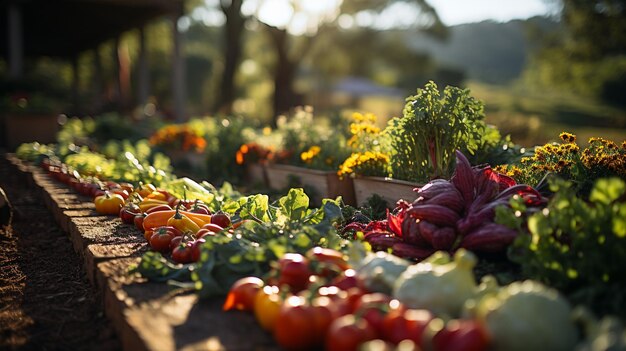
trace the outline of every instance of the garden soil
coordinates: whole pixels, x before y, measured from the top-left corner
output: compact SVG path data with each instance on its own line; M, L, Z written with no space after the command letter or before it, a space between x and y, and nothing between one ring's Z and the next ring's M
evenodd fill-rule
M11 227L0 227L0 350L119 350L121 346L111 325L104 315L100 299L88 281L83 271L81 261L73 249L67 234L60 229L37 191L28 187L26 180L9 164L4 155L0 153L0 185L5 191L13 207L13 222Z

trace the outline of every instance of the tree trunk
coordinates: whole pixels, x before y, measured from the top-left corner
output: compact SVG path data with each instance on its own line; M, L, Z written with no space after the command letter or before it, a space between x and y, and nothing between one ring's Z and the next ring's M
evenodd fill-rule
M234 78L241 60L242 52L241 42L246 19L241 13L241 8L244 0L232 0L229 5L222 5L222 10L226 17L226 22L224 28L224 70L221 78L219 99L217 100L216 105L218 111L227 114L232 111L232 104L235 98L235 91Z
M272 125L276 126L277 119L278 115L288 112L291 107L299 104L297 96L293 88L294 81L298 63L290 58L288 54L288 49L287 45L288 37L286 30L275 29L275 41L277 58L274 75L274 86Z

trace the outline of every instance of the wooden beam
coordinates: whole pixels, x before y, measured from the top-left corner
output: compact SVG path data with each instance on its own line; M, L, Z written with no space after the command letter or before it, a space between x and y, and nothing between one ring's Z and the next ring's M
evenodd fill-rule
M141 27L139 30L139 45L140 43L138 62L138 101L139 105L145 105L148 101L150 93L150 83L149 66L147 49L146 44L146 38L145 27Z
M92 84L92 90L93 88L95 98L94 101L96 109L100 109L103 103L103 96L105 96L105 87L104 72L101 58L100 53L99 46L93 47L93 53L94 57L93 64L94 78Z
M178 21L182 15L182 7L180 12L172 16L172 31L173 41L172 64L172 89L174 108L174 115L177 121L186 121L187 118L185 110L186 94L185 72L184 59L182 55L183 45L183 36L178 27Z
M120 37L115 37L113 45L111 52L113 63L113 70L114 68L113 77L114 80L113 85L112 101L117 108L121 111L121 105L122 89L120 75L120 66L119 47Z
M23 71L24 48L23 33L22 10L18 4L12 2L8 4L7 18L8 48L8 55L9 77L16 79L21 78Z
M73 109L75 114L79 114L80 110L80 90L79 92L80 83L79 62L78 64L79 57L77 55L72 58L71 62L72 68L72 82L71 86L72 102Z

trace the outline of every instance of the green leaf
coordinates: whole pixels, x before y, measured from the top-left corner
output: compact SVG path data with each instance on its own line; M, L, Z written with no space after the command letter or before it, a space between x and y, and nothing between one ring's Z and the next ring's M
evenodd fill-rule
M614 214L612 224L613 231L617 237L622 238L626 237L626 204L620 204L616 206L615 216Z
M241 206L240 213L240 217L243 219L257 219L266 222L270 220L268 215L269 205L269 198L267 195L257 194L256 195L252 195L246 198L246 202Z
M287 195L279 199L278 201L280 213L285 216L292 221L299 221L305 217L309 206L309 197L307 196L302 188L293 188L289 190Z
M599 202L605 204L609 204L621 197L624 193L626 188L626 184L621 179L617 178L609 178L607 179L599 179L595 184L591 192L590 199L593 202Z
M179 198L183 198L185 196L190 200L198 199L208 204L212 203L215 195L211 193L206 189L196 182L191 179L185 177L169 182L163 186L168 191L173 195Z
M226 213L231 214L231 215L237 212L241 207L241 205L238 200L229 199L221 206L221 210Z

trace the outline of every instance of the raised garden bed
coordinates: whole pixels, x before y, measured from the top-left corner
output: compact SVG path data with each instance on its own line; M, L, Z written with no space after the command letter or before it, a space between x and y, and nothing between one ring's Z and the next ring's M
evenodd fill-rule
M54 181L38 168L23 163L10 154L7 159L26 177L32 186L42 192L45 203L61 227L66 230L77 253L82 257L85 272L102 298L105 314L111 321L119 336L123 350L213 350L220 349L257 350L272 350L277 349L270 335L262 331L251 316L243 313L222 311L222 299L199 301L196 295L185 291L171 291L166 284L151 283L128 273L129 267L139 262L140 255L147 250L147 243L132 227L124 224L117 218L98 215L89 199L76 194L66 186ZM242 330L246 332L246 338L241 337Z

